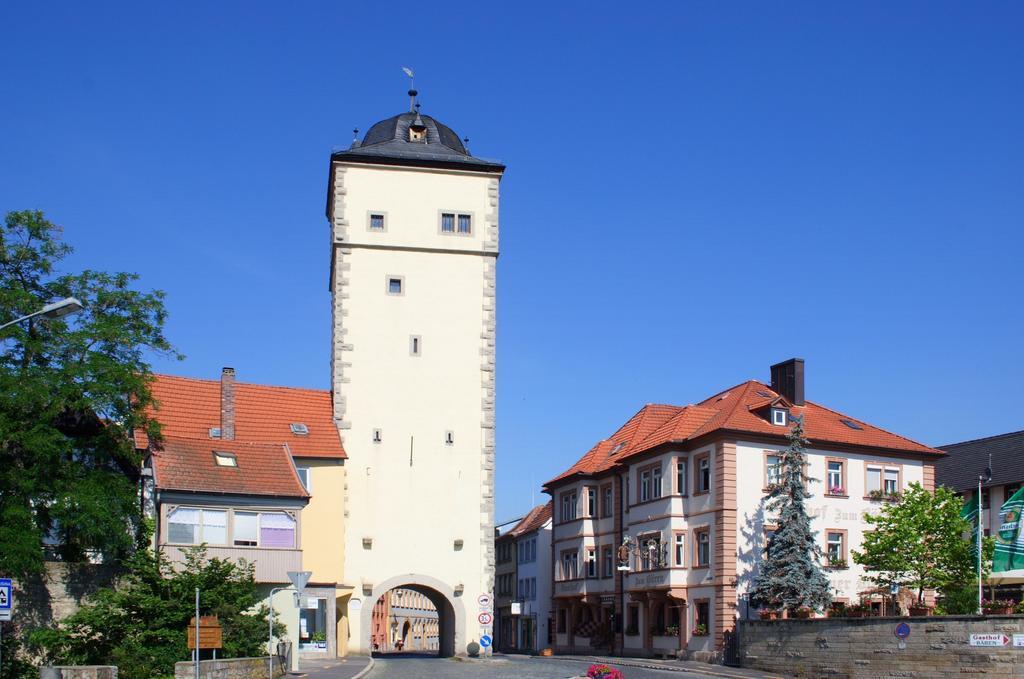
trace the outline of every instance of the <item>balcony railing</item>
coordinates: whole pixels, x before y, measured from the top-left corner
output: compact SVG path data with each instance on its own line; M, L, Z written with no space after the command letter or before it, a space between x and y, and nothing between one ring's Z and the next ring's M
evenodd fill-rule
M302 571L302 551L298 549L273 549L253 547L207 546L206 551L207 557L235 561L243 559L255 564L255 581L262 583L284 583L289 582L287 571ZM162 545L161 548L167 558L173 563L185 563L185 555L184 548L173 545Z

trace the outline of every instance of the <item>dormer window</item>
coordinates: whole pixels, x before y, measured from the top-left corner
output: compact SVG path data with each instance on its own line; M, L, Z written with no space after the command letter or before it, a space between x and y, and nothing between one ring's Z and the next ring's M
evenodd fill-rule
M418 113L414 121L409 127L409 141L414 142L427 142L427 129Z
M788 422L788 412L786 409L773 407L771 410L771 421L774 426L787 426Z

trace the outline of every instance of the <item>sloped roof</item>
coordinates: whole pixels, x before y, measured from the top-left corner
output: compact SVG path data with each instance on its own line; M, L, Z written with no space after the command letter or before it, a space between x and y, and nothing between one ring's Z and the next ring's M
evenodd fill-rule
M684 443L718 431L757 434L785 438L790 429L770 424L764 412L769 405L786 402L784 398L768 386L756 380L751 380L720 392L698 404L685 406L647 405L626 422L610 439L599 442L566 471L547 482L545 486L556 484L572 476L600 474L632 457L669 443ZM814 445L831 443L927 455L941 456L943 452L809 401L802 406L788 406L793 415L803 417L805 435ZM844 424L844 419L855 426Z
M989 437L940 446L948 454L936 463L936 484L944 485L956 491L963 491L977 486L979 476L989 464L989 455L991 455L992 480L987 486L1003 485L1024 482L1024 430Z
M334 419L330 391L274 386L235 382L235 440L258 443L287 444L293 456L300 457L343 459L347 457ZM158 406L149 414L159 420L163 437L186 438L215 442L220 441L209 437L209 429L221 426L221 384L219 380L207 380L158 374L151 385L152 393ZM293 423L307 425L308 435L295 434L290 430ZM148 448L148 442L143 434L137 432L136 445L140 448Z
M508 534L517 537L541 528L546 522L552 518L553 506L550 500L547 504L535 506Z
M203 440L165 437L159 450L150 452L157 489L190 492L304 498L309 497L298 476L286 446L282 444L249 443L234 441ZM235 455L237 466L220 466L215 461L215 452Z

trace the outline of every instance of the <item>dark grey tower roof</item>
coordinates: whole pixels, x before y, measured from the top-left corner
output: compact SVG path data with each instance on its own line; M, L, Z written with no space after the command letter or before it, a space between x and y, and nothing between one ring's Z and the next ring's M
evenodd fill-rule
M499 162L481 159L470 155L460 138L451 128L429 116L413 112L406 112L374 124L365 135L361 143L343 151L334 152L331 159L374 164L393 164L432 167L474 169L489 172L502 172L505 166ZM426 130L426 141L414 141L410 139L409 128L416 123L418 117Z

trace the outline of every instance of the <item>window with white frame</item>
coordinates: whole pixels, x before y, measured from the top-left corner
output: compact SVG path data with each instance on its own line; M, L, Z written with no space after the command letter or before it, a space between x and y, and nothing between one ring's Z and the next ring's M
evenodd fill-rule
M563 522L576 519L577 511L577 495L575 491L572 491L561 494L561 519Z
M651 496L651 469L647 469L640 472L639 495L639 501L642 502L649 500Z
M607 485L602 488L602 502L601 513L602 517L611 517L613 509L613 491L611 485Z
M900 491L899 487L900 473L898 469L890 469L885 469L884 482L884 486L883 490L886 495L895 495Z
M676 490L681 495L687 495L688 483L688 477L687 473L688 465L688 461L684 458L678 458L676 462Z
M827 534L827 548L826 550L828 565L833 566L845 563L845 533L829 531Z
M868 466L866 470L866 489L868 494L875 493L880 493L882 490L882 467L872 467Z
M592 517L597 517L597 489L594 487L586 487L584 491L585 492L587 511L587 516Z
M603 566L602 577L611 577L614 573L614 555L613 548L610 546L604 546L602 549L602 556Z
M781 481L782 457L776 454L767 454L765 457L765 466L766 464L765 475L766 483L768 487L778 485Z
M596 578L598 574L597 571L597 563L596 548L588 547L586 550L585 563L586 561L586 578Z
M455 229L455 213L441 213L441 233L454 233Z
M258 513L252 512L236 512L234 514L234 522L233 543L237 546L258 546L259 542L259 517Z
M227 511L217 510L181 507L174 510L168 515L168 542L175 544L183 544L196 545L204 543L214 545L224 545L227 541Z
M829 460L827 464L827 492L831 495L845 495L844 465L843 462L838 460Z
M304 467L296 467L296 471L299 477L300 481L307 492L311 492L310 468Z
M697 550L696 554L698 567L707 567L710 563L710 533L709 529L704 529L695 532L697 544Z
M711 473L710 460L709 456L705 455L698 460L698 469L697 490L701 493L705 493L710 491L711 483Z
M676 533L674 539L674 565L680 567L684 567L685 565L686 542L685 537L685 533Z
M568 551L562 553L562 580L570 580L578 578L578 552L574 551Z
M385 231L385 215L382 213L370 213L369 218L369 229L373 231Z
M772 424L778 426L786 426L788 420L787 411L782 408L771 408Z
M662 495L662 470L659 465L651 470L651 494L652 498L660 498Z
M467 235L471 233L472 229L472 217L468 214L458 214L458 233L460 234Z

